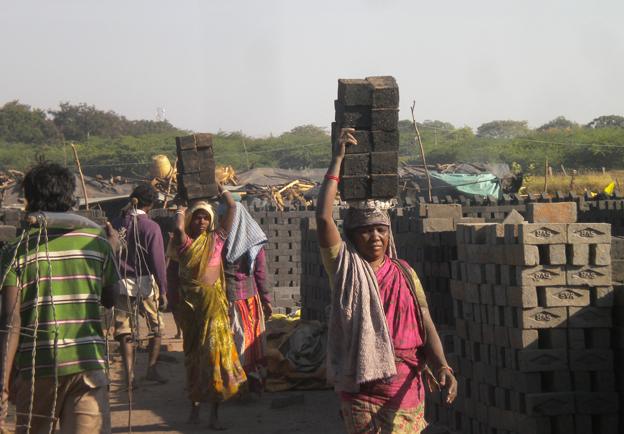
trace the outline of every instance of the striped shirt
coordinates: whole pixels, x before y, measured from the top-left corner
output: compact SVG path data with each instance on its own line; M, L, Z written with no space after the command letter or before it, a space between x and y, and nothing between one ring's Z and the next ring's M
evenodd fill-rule
M48 251L42 235L38 250L36 246L38 229L31 229L28 240L28 247L24 241L19 248L14 264L10 264L15 252L16 243L4 250L1 260L2 275L8 270L4 286L17 286L20 290L21 335L15 363L18 371L26 375L31 375L33 352L35 356L35 376L41 377L54 375L55 357L59 375L68 375L86 371L105 369L105 343L100 317L100 302L103 288L112 286L120 279L113 257L112 250L102 230L97 228L82 228L71 231L56 229L48 229ZM55 333L57 329L58 333L55 352Z

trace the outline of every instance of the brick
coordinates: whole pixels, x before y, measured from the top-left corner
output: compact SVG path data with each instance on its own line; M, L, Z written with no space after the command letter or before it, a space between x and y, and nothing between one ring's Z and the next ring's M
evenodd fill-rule
M531 223L575 223L577 220L577 204L573 202L545 203L536 203L527 203L527 220Z
M566 328L540 328L538 332L539 338L539 349L566 349L568 346L568 334Z
M396 174L398 171L398 152L375 152L370 154L370 170L371 174Z
M567 262L566 244L551 244L545 246L545 258L543 258L543 262L547 264L554 265L565 265Z
M613 369L613 352L608 349L585 349L581 350L569 350L569 369L573 371L588 371L611 370Z
M512 209L510 213L505 218L502 223L504 225L509 225L513 224L514 225L521 224L525 222L524 218L516 209Z
M589 265L589 244L569 244L567 252L568 252L568 263L572 265Z
M194 135L195 137L195 146L198 150L212 148L213 144L213 135L209 133L198 133ZM212 149L210 153L212 157Z
M612 280L611 275L611 268L608 266L567 266L567 284L572 285L606 286L611 285Z
M368 195L369 185L369 178L365 176L355 177L345 177L347 176L341 178L340 185L340 195L343 200L349 200L366 199Z
M397 195L398 185L398 175L371 175L371 198L376 198L383 199L392 198Z
M542 265L534 267L516 267L515 283L519 286L542 286L565 285L567 281L566 278L566 269L561 266Z
M564 327L567 319L567 311L565 307L555 307L551 308L539 307L534 308L524 309L518 309L518 323L520 328L526 329L550 328L555 327Z
M511 348L516 349L538 349L538 344L539 334L537 330L524 330L516 328L511 328L507 331Z
M346 106L371 106L373 98L373 87L370 82L364 79L338 79L338 100Z
M566 224L561 224L528 223L518 225L518 240L520 244L560 244L567 242Z
M601 244L590 244L590 263L594 265L611 265L611 244L605 243Z
M624 260L618 259L612 259L611 263L612 273L612 277L614 282L624 282Z
M365 176L368 174L370 166L370 154L348 154L350 155L345 155L342 166L341 171L341 176L347 177L348 176Z
M577 223L568 225L567 233L568 235L568 241L570 244L575 243L596 244L603 243L611 243L611 229L609 224L603 223Z
M398 109L373 109L370 112L371 117L370 126L370 130L375 130L390 131L397 130L398 126Z
M399 88L394 78L390 76L379 76L377 77L368 77L365 79L369 82L373 89L372 94L372 106L376 108L398 108L399 102Z
M616 413L619 411L618 404L618 393L603 393L575 393L576 405L576 411L581 414L599 414Z
M336 99L335 104L335 120L338 126L342 128L371 129L371 111L369 106L346 106Z
M534 372L549 371L568 370L567 353L565 350L557 349L549 349L547 350L519 350L517 355L518 359L518 367L521 372Z
M593 293L593 304L598 307L613 307L615 300L615 294L612 286L606 286L602 287L596 287L592 289Z
M377 130L375 131L371 131L372 145L372 151L376 152L393 151L398 151L399 147L399 134L398 130L386 131Z
M460 219L462 218L462 209L461 205L457 204L418 204L419 217L441 218Z
M373 151L372 145L373 141L371 132L367 130L356 130L352 133L357 142L356 146L350 144L346 146L345 151L346 154L354 154L369 153ZM340 130L340 126L335 122L333 122L331 128L331 133L332 143L335 143L339 138Z
M189 136L175 137L176 143L176 145L177 149L182 150L190 150L190 149L194 150L195 148L195 137L192 135Z
M518 265L535 266L540 264L540 257L538 247L534 245L519 244L517 245L511 245L505 246L504 251L505 258L504 259L505 263L511 265Z
M611 327L612 323L611 316L612 310L608 307L602 307L587 306L583 307L568 307L569 323L569 327L578 328L590 328Z
M526 411L528 415L543 416L552 416L568 414L573 414L575 410L575 397L574 393L567 392L569 393L550 393L528 394L525 397Z
M506 296L507 305L517 307L521 307L530 308L538 306L538 297L536 288L528 286L526 287L501 287L506 289L507 297Z
M539 302L541 306L549 307L560 306L586 306L590 304L590 291L586 288L582 288L563 286L559 286L557 287L543 287L538 289Z

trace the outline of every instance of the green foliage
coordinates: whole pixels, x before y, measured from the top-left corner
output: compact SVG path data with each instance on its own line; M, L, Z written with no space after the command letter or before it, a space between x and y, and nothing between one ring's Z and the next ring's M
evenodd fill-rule
M576 128L580 127L578 123L571 121L567 119L563 116L558 116L558 117L537 128L537 131L547 131L553 129L558 130L562 130Z
M69 145L64 145L60 132L76 143L84 172L89 175L116 175L147 177L153 155L163 154L175 161L175 137L191 133L177 129L167 122L131 121L112 112L104 112L85 104L74 105L62 103L58 111L50 112L50 120L43 111L12 101L0 108L0 169L26 169L39 157L73 166L73 156ZM553 167L563 164L566 168L599 168L618 169L624 166L624 118L617 116L601 116L593 120L589 126L582 127L562 117L558 117L534 130L529 129L524 121L494 121L481 125L476 134L468 127L456 127L447 122L432 120L421 122L418 126L429 164L440 164L453 162L515 162L515 170L529 171L543 166L546 158ZM231 132L218 131L214 136L215 157L219 165L232 165L238 172L255 167L277 167L298 169L327 166L331 156L330 138L327 129L312 125L301 125L278 136L250 137L239 131ZM411 120L400 120L398 126L400 137L400 158L403 163L421 164L420 152L415 140L415 133Z
M17 101L10 101L0 108L0 139L10 143L24 143L39 144L49 142L56 142L59 138L59 133L54 124L46 116L45 111L38 109L34 109L27 105L21 104Z
M479 126L477 130L477 136L483 138L492 138L496 139L505 138L507 139L521 136L527 134L529 130L527 121L501 120L490 121Z
M624 117L617 115L609 115L607 116L601 116L593 120L589 123L587 125L588 128L624 128Z

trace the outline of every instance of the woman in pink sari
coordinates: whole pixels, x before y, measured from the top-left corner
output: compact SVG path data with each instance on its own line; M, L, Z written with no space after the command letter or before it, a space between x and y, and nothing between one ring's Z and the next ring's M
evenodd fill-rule
M340 394L342 414L348 433L420 433L426 426L424 415L424 391L422 373L427 372L431 382L446 390L446 402L450 404L456 398L457 382L445 358L442 346L429 312L423 289L415 273L407 263L396 258L388 213L377 204L367 203L349 209L344 221L346 240L342 240L332 216L333 201L336 196L339 172L346 146L358 146L351 129L344 129L333 149L333 158L319 194L316 217L321 254L332 288L332 303L329 322L327 367L329 380Z

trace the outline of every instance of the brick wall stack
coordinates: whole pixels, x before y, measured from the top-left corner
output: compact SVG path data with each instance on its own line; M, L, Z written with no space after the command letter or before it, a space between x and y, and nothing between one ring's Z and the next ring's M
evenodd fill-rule
M331 304L329 282L321 260L315 219L313 217L304 220L302 223L302 263L301 286L302 308L302 318L308 320L312 320L327 321L327 306Z
M314 211L302 207L287 209L280 211L273 208L261 209L250 208L249 212L268 237L268 242L266 246L268 284L271 292L274 309L277 313L288 313L301 307L301 292L300 288L302 269L302 220L314 215Z
M21 225L20 220L22 216L22 212L20 210L8 208L2 208L0 211L0 248L6 243L12 241L16 237L18 229Z
M624 237L614 236L612 239L612 247L611 251L612 259L612 273L614 293L613 328L613 348L615 355L615 366L621 367L624 363ZM624 410L624 372L620 369L616 369L616 386L620 399L620 415ZM620 432L624 432L624 418L620 418Z
M218 195L218 188L215 179L216 164L214 158L212 135L205 133L181 137L176 137L177 165L177 177L179 193L185 198L190 201L214 197Z
M439 419L446 420L451 429L461 433L524 434L558 434L571 433L604 434L617 432L618 408L610 334L613 294L610 263L610 225L585 223L524 223L519 225L485 224L457 225L458 261L453 262L451 287L456 321L455 353L450 358L457 371L460 387L457 403L452 409L438 407Z
M341 171L340 193L343 200L357 200L369 198L377 198L381 199L392 198L397 195L398 181L398 157L399 143L398 120L399 91L395 79L389 76L382 77L369 77L365 79L340 79L338 85L338 98L335 102L336 117L332 127L332 142L336 141L341 128L356 128L354 135L358 143L354 146L347 146Z
M457 223L468 222L462 216L462 207L458 204L421 204L413 208L400 208L392 211L393 231L397 248L398 257L407 261L416 271L425 290L429 304L430 311L435 324L439 327L454 325L454 321L449 287L450 275L450 262L457 259L455 228Z

